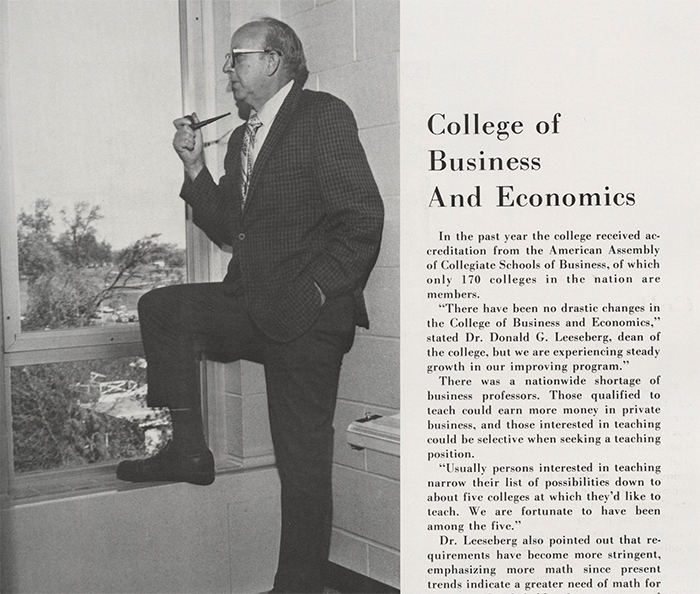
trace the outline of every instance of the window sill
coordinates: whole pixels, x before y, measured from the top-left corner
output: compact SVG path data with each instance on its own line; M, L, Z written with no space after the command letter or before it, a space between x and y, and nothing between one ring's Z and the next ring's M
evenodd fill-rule
M9 500L9 506L48 501L72 497L119 491L123 491L175 484L168 482L129 483L116 478L116 464L111 463L65 470L42 471L16 475L12 483ZM274 466L274 464L257 465L234 467L225 463L217 463L217 476L239 473Z
M36 331L19 333L12 344L7 344L4 360L5 366L14 366L46 363L136 355L143 355L139 324L126 324L120 327L96 327L68 330Z

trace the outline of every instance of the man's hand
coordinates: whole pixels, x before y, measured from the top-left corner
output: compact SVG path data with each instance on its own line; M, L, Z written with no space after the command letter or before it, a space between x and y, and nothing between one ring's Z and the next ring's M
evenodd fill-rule
M201 130L192 130L191 125L199 121L196 114L176 119L173 123L177 130L174 137L173 146L184 165L186 173L191 180L194 180L204 167L203 138Z

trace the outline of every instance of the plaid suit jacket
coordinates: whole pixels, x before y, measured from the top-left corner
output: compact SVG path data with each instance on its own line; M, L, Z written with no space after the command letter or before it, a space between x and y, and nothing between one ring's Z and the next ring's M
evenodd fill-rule
M241 150L245 124L232 132L224 164L225 174L216 184L206 167L194 181L186 180L180 195L193 207L194 222L215 242L232 246L233 254L224 283L228 292L244 296L249 314L262 331L272 339L283 342L293 340L311 327L322 305L315 282L330 300L344 294L354 294L356 306L356 324L369 327L362 291L378 254L383 224L383 204L359 139L354 116L345 103L329 94L304 90L296 81L277 115L256 160L249 186L245 209L241 210Z

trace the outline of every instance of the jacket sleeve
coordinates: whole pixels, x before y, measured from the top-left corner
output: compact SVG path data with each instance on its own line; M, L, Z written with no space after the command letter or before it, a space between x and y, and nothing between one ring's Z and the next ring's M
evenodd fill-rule
M232 155L237 153L230 151L235 132L229 143L229 147L224 164L226 174L220 178L218 185L214 180L206 167L201 171L195 180L191 180L186 176L181 190L180 195L193 209L193 222L206 233L209 238L218 246L225 245L231 246L234 242L232 236L233 229L234 205L241 203L234 196L239 196L239 191L234 186L233 177L234 164Z
M322 199L331 230L322 253L313 264L312 273L314 280L328 298L362 289L376 260L381 239L384 213L383 204L363 148L359 140L357 128L353 114L347 105L338 99L329 96L330 100L321 104L316 115L315 172L318 179Z

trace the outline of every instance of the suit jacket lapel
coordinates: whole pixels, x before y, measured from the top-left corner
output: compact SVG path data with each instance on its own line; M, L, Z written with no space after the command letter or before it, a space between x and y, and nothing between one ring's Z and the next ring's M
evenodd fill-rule
M251 178L248 188L248 192L244 212L247 211L251 203L255 197L255 187L269 157L291 121L303 89L303 86L295 81L291 90L279 110L274 120L271 128L259 153L255 161ZM239 180L240 178L240 164L239 166Z

